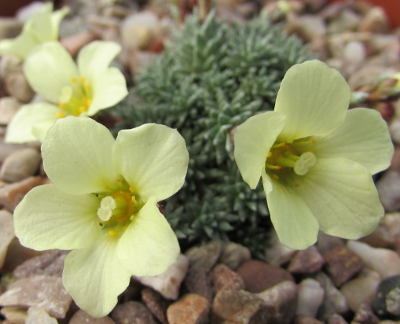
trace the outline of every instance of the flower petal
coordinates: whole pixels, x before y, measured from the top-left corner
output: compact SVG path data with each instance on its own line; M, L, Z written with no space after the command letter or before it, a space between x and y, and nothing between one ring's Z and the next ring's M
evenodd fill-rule
M152 276L159 275L166 271L169 266L178 260L180 252L180 248L175 234L166 219L160 212L157 205L156 199L153 196L142 208L128 227L119 241L117 252L120 259L124 267L128 269L133 274L137 276Z
M129 284L131 275L123 266L117 256L117 249L118 239L110 236L104 232L92 246L84 249L72 251L65 259L63 275L63 284L78 306L94 317L101 317L105 316L113 309L117 302L117 297L126 289Z
M25 105L20 108L9 123L7 130L5 141L9 143L22 143L39 140L43 141L48 130L54 123L57 119L57 114L60 110L57 106L43 102Z
M98 218L96 213L100 203L98 199L91 195L69 195L59 190L55 185L50 184L36 187L30 190L14 211L14 225L16 234L22 245L36 250L59 249L67 250L77 248L82 248L91 245L96 239L100 230L98 223Z
M60 95L63 88L71 84L71 78L78 78L78 70L71 56L70 55L59 42L49 42L36 46L25 60L23 70L32 88L46 99L54 103L58 104Z
M51 36L53 40L57 40L59 37L59 28L61 20L70 12L69 8L65 6L59 10L56 11L52 13L50 17L51 23Z
M245 182L249 185L251 189L255 189L260 179L262 171L265 167L267 155L271 147L274 143L277 137L282 130L285 123L285 115L275 112L267 112L249 118L242 124L237 127L234 136L234 154L237 165Z
M361 165L353 161L343 158L318 158L314 167L304 176L296 178L300 185L296 189L317 219L319 223L321 230L330 235L336 236L348 239L357 239L370 233L375 229L384 213L383 207L380 203L377 191L373 182L371 174Z
M75 117L70 116L58 120L48 132L45 140L42 145L42 153L45 171L50 179L62 190L71 194L80 194L104 192L106 187L116 182L117 176L113 169L112 154L112 149L115 141L108 129L102 125L87 117Z
M103 71L96 75L96 76L93 80L89 79L89 83L91 83L93 87L93 101L87 113L88 116L91 116L97 113L99 110L110 107L114 105L123 99L128 93L125 77L123 75L117 68L109 68Z
M117 55L121 50L121 46L115 42L107 41L93 41L87 45L82 48L78 55L77 61L79 69L80 74L86 78L95 79L96 76L108 68L111 62Z
M305 249L316 242L319 228L318 222L305 203L296 191L294 185L293 187L289 184L282 181L284 179L272 180L263 170L263 184L267 199L268 206L272 223L282 244L292 249Z
M23 33L27 33L31 34L38 44L50 41L54 41L57 40L58 36L54 37L52 31L51 16L53 8L53 3L47 3L36 13L34 15L24 26Z
M142 199L146 201L153 196L159 201L167 198L174 194L182 187L184 183L188 165L189 157L184 140L177 130L168 127L163 125L153 124L145 124L130 130L123 130L119 132L114 148L113 155L116 171L123 175L135 192L139 193Z
M317 153L318 157L330 158L331 157L343 157L356 162L362 165L372 174L374 174L385 169L390 165L394 150L386 122L382 118L379 112L371 109L361 108L356 108L348 111L344 122L336 130L324 137L314 137L316 143L308 147Z
M349 103L351 92L345 80L337 70L330 68L325 64L317 60L313 60L292 66L287 72L282 82L278 93L275 107L275 111L285 114L287 118L285 126L279 138L281 140L292 140L313 135L324 135L329 133L338 127L344 120Z

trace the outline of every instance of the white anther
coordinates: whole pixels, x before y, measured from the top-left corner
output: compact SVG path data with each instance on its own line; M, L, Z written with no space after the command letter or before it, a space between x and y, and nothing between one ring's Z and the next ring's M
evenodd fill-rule
M296 161L294 168L294 172L298 175L304 175L308 173L310 169L311 168L315 165L316 161L316 155L310 152L306 152L301 155L299 160Z
M68 86L66 86L62 88L61 93L59 97L60 104L61 103L66 103L70 100L73 93L72 87Z
M110 196L107 196L101 200L100 206L97 211L97 214L99 218L103 221L108 221L111 217L113 213L113 211L116 207L116 203L114 199Z

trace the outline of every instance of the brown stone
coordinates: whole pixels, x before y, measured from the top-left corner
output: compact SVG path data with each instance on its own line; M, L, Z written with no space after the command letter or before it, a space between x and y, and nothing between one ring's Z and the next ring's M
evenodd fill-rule
M291 281L284 281L256 295L263 300L266 305L270 306L272 310L272 314L270 320L269 318L268 324L287 324L291 323L294 316L296 312L298 300L298 289L295 283Z
M201 267L196 268L190 268L184 281L184 284L188 292L197 294L202 296L206 298L211 302L212 302L214 294L212 286L209 272L205 269Z
M8 307L5 307L1 308L0 313L6 317L12 324L25 324L25 323L27 316L27 311L26 307L6 306Z
M337 314L332 314L328 317L327 324L348 324L348 323L341 315Z
M204 245L199 247L194 247L185 252L186 257L188 257L189 261L189 267L192 268L203 267L206 271L210 271L217 261L221 254L221 245L213 242Z
M14 183L22 180L34 175L39 168L41 161L41 155L36 149L32 148L23 148L23 149L16 151L7 156L2 165L0 169L0 179L4 181Z
M324 323L314 318L308 316L302 315L297 315L294 319L293 324L324 324Z
M8 251L6 256L2 270L4 272L11 272L18 266L28 260L32 258L43 254L43 251L38 251L27 248L21 245L18 238L16 236L11 242L8 247Z
M216 295L213 302L211 323L224 323L247 324L251 324L266 323L271 317L273 313L272 307L266 305L262 299L256 295L243 290L221 290Z
M141 303L132 301L127 302L122 304L117 305L111 313L111 317L115 322L117 324L157 324L148 308Z
M62 279L57 277L39 275L21 279L11 284L5 293L0 296L0 305L7 306L35 306L44 308L48 313L51 316L58 318L64 318L69 308L72 299L65 289L62 283Z
M323 255L326 262L326 271L336 287L340 287L342 285L354 276L363 268L364 264L357 255L345 247L338 247L334 249L329 251L328 251Z
M95 36L92 31L86 30L60 39L60 42L73 57L75 57L83 46L95 40Z
M223 264L218 264L211 273L211 278L213 285L214 290L216 293L221 290L237 290L244 289L245 287L243 279L239 274L233 271L227 266Z
M208 300L204 297L196 294L191 293L186 295L180 299L169 306L167 310L167 316L169 324L179 324L183 323L194 324L205 324L209 323L210 304Z
M362 303L358 308L353 319L353 322L363 324L377 324L379 323L379 319L374 313L369 303Z
M226 265L230 268L235 271L240 265L247 261L251 259L251 253L249 249L239 244L232 242L226 242L222 247L221 253L218 262Z
M37 176L35 177L30 177L21 181L9 185L3 186L5 187L0 188L0 204L4 205L8 210L13 211L21 200L22 200L26 193L30 191L33 188L43 183L43 178Z
M258 293L263 291L283 281L289 280L294 282L292 275L287 271L281 268L276 266L270 265L261 261L256 260L252 260L245 263L237 270L238 274L242 277L245 283L246 290L253 293Z
M72 317L69 322L68 324L80 324L84 323L91 324L116 324L111 318L107 316L99 318L95 318L90 315L83 310L78 310Z
M310 274L315 272L321 269L321 268L324 263L324 259L315 246L311 246L304 250L300 250L295 253L290 262L288 269L289 272L299 274Z
M142 299L148 308L157 319L163 324L168 324L166 315L167 309L171 303L171 302L165 299L161 294L154 290L150 288L144 288L141 292Z
M27 315L28 315L26 319L25 324L39 324L37 323L44 324L58 324L58 320L53 317L49 316L49 315L43 308L37 307L30 307L28 310Z
M33 98L34 92L31 88L23 73L21 72L12 72L7 75L5 81L6 87L9 93L14 97L20 101L20 102L27 103Z
M3 125L7 125L15 114L18 111L22 104L16 98L12 97L4 97L0 99L0 124Z

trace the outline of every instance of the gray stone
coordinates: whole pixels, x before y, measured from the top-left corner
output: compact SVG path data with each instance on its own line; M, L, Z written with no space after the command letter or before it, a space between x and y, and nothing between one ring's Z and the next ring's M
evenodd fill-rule
M317 315L318 319L326 322L332 314L342 314L346 313L349 309L346 298L335 286L328 276L323 272L318 272L315 278L319 283L324 290L325 293L323 302L319 308Z
M6 87L8 92L14 97L20 101L20 102L27 103L32 100L33 96L34 96L34 92L30 86L23 73L21 72L12 72L7 75L5 81Z
M22 104L16 98L12 97L4 97L0 99L0 124L3 125L7 125L15 114L18 111Z
M283 245L280 241L276 233L276 231L272 231L270 237L270 239L268 247L266 247L265 252L265 259L267 263L272 265L279 266L289 261L294 253L297 251L292 249L291 249Z
M325 293L319 282L313 279L309 278L300 282L298 286L298 303L296 313L298 315L303 315L315 318L319 308L322 303L324 299L324 295Z
M152 288L157 291L163 296L168 299L176 300L178 298L180 286L186 275L188 270L189 263L187 257L183 255L180 255L178 260L167 269L163 274L156 276L145 276L141 277L131 276L141 283Z
M379 322L379 318L374 314L372 309L370 305L367 303L362 303L358 308L354 316L353 321L352 323L369 324L378 324Z
M12 183L20 181L32 176L36 173L39 168L41 161L41 157L40 153L36 150L32 148L25 148L12 153L8 156L4 161L1 167L0 172L0 179L4 181Z
M12 241L15 237L15 235L13 223L13 218L12 214L5 210L1 210L0 213L0 225L1 223L0 230L0 269L1 269L4 263L7 254L8 248L8 247Z
M185 255L189 260L189 268L203 267L206 271L211 271L212 267L215 265L221 254L221 245L213 242L204 245L199 247L194 247L186 251Z
M377 182L376 186L379 194L380 200L386 211L396 211L400 209L400 173L394 170L390 170L385 172L383 176Z
M63 272L64 264L64 260L68 253L68 251L54 250L50 250L45 252L41 255L30 259L26 261L22 264L17 267L13 272L14 276L19 279L36 275L41 275L56 276L61 277Z
M218 262L226 265L235 271L240 265L247 261L251 259L251 253L249 249L239 244L232 242L228 242L223 244L220 256Z
M23 26L22 22L14 18L4 17L0 17L0 39L10 38L14 38L19 35L21 31Z
M348 323L341 315L337 314L331 314L328 318L326 323L329 324L348 324Z
M147 307L140 303L132 301L125 302L127 303L117 305L111 313L111 317L115 322L117 324L157 324L153 317L151 313L147 308Z
M212 303L214 292L212 287L210 274L205 268L199 267L195 268L190 268L184 281L184 284L188 292L197 294L202 296L206 298Z
M209 323L210 303L205 297L195 294L191 293L184 296L180 299L169 306L167 310L167 316L169 324L180 324L184 323L199 324L205 324Z
M0 305L5 306L35 306L44 308L48 313L51 316L58 318L64 318L69 308L72 299L63 286L61 278L48 276L39 275L18 280L10 285L5 293L0 296Z

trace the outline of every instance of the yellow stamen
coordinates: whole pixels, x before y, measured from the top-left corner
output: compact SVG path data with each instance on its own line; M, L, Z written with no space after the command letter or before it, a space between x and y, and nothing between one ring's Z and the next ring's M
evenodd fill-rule
M59 108L64 109L66 105L64 104L66 103L59 103Z
M117 232L114 230L109 230L108 233L108 235L113 237L117 235Z
M269 159L272 155L272 152L268 152L267 156Z
M90 84L86 82L85 84L84 82L84 86L86 90L90 90L91 86Z
M126 231L127 227L128 226L123 227L122 231L123 230L124 231Z
M86 111L86 107L84 106L80 106L79 109L80 113L82 113Z
M295 187L299 187L301 185L296 183L294 185Z
M134 191L132 187L129 187L129 190L132 194Z
M133 195L131 199L134 204L136 201L135 195L134 197Z
M82 75L79 79L81 83L84 83L85 81L85 79Z
M276 144L271 147L271 149L274 149L285 146L287 144L285 142L281 142L283 143Z
M121 182L121 179L116 179L117 182Z
M282 169L281 168L281 166L277 165L273 165L266 163L265 166L267 169L276 170Z
M72 77L70 81L73 83L77 82L77 78L73 77Z
M273 178L277 180L279 179L279 176L275 174L273 174Z
M64 118L65 116L63 113L59 112L57 114L57 118Z
M311 141L312 144L316 144L316 142L313 138Z

